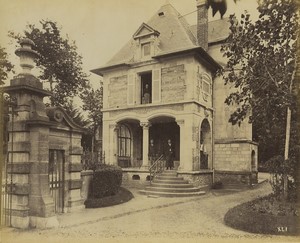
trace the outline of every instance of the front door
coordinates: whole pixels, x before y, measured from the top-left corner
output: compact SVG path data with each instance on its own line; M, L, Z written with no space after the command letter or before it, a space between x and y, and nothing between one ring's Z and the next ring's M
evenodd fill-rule
M49 167L48 172L49 178L50 192L54 200L55 209L55 213L63 213L64 211L64 166L65 162L64 151L62 150L50 150L49 153Z

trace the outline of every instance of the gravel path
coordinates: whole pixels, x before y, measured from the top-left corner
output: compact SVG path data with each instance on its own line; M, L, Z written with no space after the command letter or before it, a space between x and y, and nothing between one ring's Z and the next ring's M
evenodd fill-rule
M269 236L252 234L230 228L224 225L223 218L226 212L231 208L239 204L270 193L271 189L269 183L264 183L256 188L233 193L224 190L212 191L203 196L188 198L149 198L138 193L136 189L130 189L136 197L129 202L124 204L106 208L94 209L86 209L77 213L60 215L58 218L60 222L60 227L55 229L39 230L35 229L27 230L5 229L6 234L3 242L32 242L33 239L38 242L82 242L103 242L104 239L110 239L114 242L126 241L134 239L138 240L143 239L143 242L147 242L146 239L153 239L148 242L160 242L159 239L172 239L172 243L183 238L197 242L204 237L213 241L218 240L227 239L227 241L235 240L255 240L261 242L280 241L278 242L297 241L296 237L280 236Z

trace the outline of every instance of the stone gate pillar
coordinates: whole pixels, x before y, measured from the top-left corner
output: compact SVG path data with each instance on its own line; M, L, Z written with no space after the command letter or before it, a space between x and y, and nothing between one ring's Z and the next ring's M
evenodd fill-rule
M8 176L12 179L10 185L14 189L11 190L12 196L12 203L10 211L11 217L11 226L19 228L27 228L31 226L44 228L59 225L53 210L54 204L50 194L48 181L49 137L49 119L46 114L43 98L52 94L42 88L42 84L38 79L31 74L31 70L34 66L34 59L38 55L31 47L35 44L29 39L25 39L20 42L21 48L17 49L15 53L20 57L20 65L22 68L22 72L12 79L9 86L4 88L4 91L10 95L10 97L16 101L15 113L9 123L9 143Z

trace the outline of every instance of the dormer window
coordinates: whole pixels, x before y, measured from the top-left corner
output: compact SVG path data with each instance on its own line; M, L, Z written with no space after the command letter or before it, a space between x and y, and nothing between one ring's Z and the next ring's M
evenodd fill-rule
M152 56L153 56L157 53L159 42L157 37L161 34L156 30L154 29L150 26L144 23L138 28L138 29L133 36L133 38L135 41L136 45L136 49L134 53L134 60L141 61L145 61L150 60Z
M141 45L142 49L142 57L150 56L151 52L151 46L149 42L147 43L145 43Z

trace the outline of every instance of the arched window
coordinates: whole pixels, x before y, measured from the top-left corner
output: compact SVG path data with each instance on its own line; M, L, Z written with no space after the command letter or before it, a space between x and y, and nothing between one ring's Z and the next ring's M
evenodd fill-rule
M127 126L123 125L121 125L119 129L118 136L118 156L121 157L130 157L131 155L131 135L129 130Z

